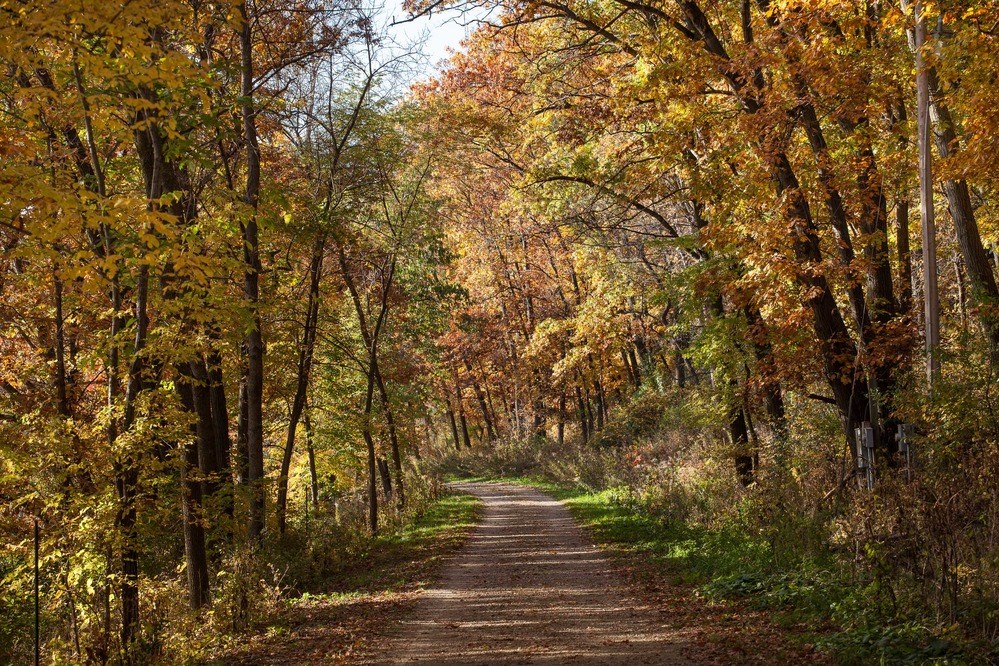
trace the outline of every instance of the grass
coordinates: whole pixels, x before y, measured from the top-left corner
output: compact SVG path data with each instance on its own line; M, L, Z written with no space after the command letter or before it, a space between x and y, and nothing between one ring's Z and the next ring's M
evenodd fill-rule
M346 567L333 579L336 591L392 592L403 587L424 584L437 563L460 545L476 522L481 501L470 495L462 493L445 494L413 521L399 530L381 534L370 541L367 549L359 553L360 559L355 565Z
M255 633L217 657L213 663L240 663L244 666L292 663L355 663L371 650L373 637L415 602L419 591L432 583L442 563L462 545L477 521L481 503L476 497L462 493L450 493L431 503L425 511L405 526L372 539L330 576L323 592L310 592L285 600L279 609L258 626Z
M706 604L734 604L762 614L767 622L783 630L792 643L819 646L828 657L845 664L954 664L975 662L974 652L954 641L942 639L930 627L885 610L876 582L852 579L846 566L832 553L807 554L794 543L778 547L735 522L725 526L708 528L649 514L633 502L622 488L599 491L563 486L533 477L499 478L480 477L474 480L517 483L541 489L565 503L579 524L588 530L595 542L610 553L632 562L631 572L641 584L655 578L693 587L696 596ZM784 539L793 539L796 526L792 525Z

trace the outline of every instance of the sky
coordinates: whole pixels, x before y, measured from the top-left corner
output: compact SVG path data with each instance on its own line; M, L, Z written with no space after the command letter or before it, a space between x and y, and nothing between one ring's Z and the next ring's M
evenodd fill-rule
M427 61L413 74L412 81L430 78L441 71L443 63L449 56L449 49L458 50L463 39L474 30L475 24L458 11L434 12L431 16L392 26L396 39L402 43L417 41L423 41L423 51ZM398 21L405 20L409 16L402 7L402 0L388 0L385 8L386 18Z

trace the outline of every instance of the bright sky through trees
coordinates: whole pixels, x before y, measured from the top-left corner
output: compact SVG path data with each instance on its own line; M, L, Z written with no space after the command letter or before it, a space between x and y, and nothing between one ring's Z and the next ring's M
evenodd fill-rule
M451 52L458 49L462 40L474 31L479 17L446 10L436 12L428 16L422 16L406 22L408 15L400 0L393 0L384 10L385 17L391 22L398 22L392 29L393 38L402 43L422 42L422 49L425 59L418 70L413 72L412 80L424 79L439 73Z

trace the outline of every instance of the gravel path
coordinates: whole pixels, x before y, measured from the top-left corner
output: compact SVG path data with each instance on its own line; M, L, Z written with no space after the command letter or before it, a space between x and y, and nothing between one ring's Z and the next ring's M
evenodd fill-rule
M437 585L427 591L415 608L382 643L382 650L373 663L388 664L688 664L690 648L649 609L628 594L623 580L610 563L588 540L562 504L537 490L508 484L472 483L455 485L456 489L474 494L484 501L482 520L464 548L452 559Z

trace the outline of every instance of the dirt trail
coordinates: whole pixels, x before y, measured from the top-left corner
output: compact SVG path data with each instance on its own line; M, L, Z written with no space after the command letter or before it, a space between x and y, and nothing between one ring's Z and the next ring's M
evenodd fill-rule
M464 548L450 562L438 584L428 590L415 607L382 643L382 650L371 663L380 664L685 664L692 663L692 646L627 592L623 579L608 560L589 541L561 503L533 489L504 484L472 483L455 485L457 489L479 496L485 502L482 520Z

